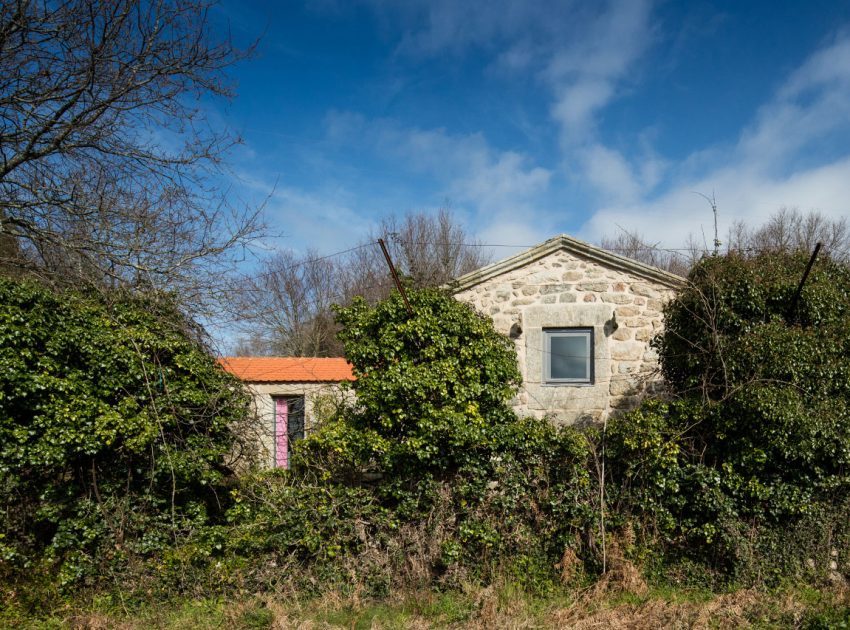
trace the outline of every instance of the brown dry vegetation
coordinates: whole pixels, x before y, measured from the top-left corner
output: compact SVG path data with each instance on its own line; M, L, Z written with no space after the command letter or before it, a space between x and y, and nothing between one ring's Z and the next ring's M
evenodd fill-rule
M267 628L273 630L315 630L336 628L383 629L399 628L422 629L428 628L515 629L537 628L608 629L679 628L760 628L845 627L850 596L846 589L822 591L787 590L775 593L753 590L741 590L727 594L681 591L646 591L641 595L622 591L614 596L609 583L546 599L532 599L505 586L486 588L464 593L439 594L432 591L413 593L377 601L330 593L313 600L282 597L251 597L231 602L188 602L179 607L143 610L133 615L92 612L71 612L34 627L69 628L76 630L121 630L189 628Z

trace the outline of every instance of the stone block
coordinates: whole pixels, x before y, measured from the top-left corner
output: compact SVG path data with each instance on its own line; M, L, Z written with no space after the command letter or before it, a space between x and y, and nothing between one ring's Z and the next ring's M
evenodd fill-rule
M635 331L634 338L639 341L648 342L654 335L652 328L641 328Z
M580 291L584 291L603 292L607 291L609 286L608 283L598 282L585 282L577 284L577 289Z
M633 409L639 405L641 397L639 396L623 396L611 400L610 406L615 409L622 410Z
M583 298L584 303L585 302L595 302L597 299L596 295L592 293L586 293Z
M646 344L635 341L614 342L611 346L611 355L612 359L622 361L639 361L646 351Z
M621 293L604 293L601 297L602 301L606 303L617 304L629 304L633 303L633 298L627 294Z
M619 341L626 341L632 339L632 330L626 327L618 327L618 329L612 333L612 338Z
M568 291L572 289L572 284L567 284L560 283L558 284L551 284L540 288L540 293L545 295L546 294L561 293L559 292Z
M640 370L641 364L639 361L624 361L617 364L617 373L622 374L635 373Z
M562 276L562 280L566 281L573 282L581 280L584 276L581 272L573 271L566 271Z
M524 286L526 287L522 287L521 291L523 295L533 295L537 293L539 289L535 286Z
M631 286L631 292L637 295L642 296L649 298L657 298L660 294L658 290L648 285L644 284L636 283Z
M577 301L577 296L573 293L561 293L559 302L564 303L572 303Z
M542 297L541 302L544 304L552 304L556 302L558 296L554 295L547 295Z
M549 271L544 271L531 274L525 280L526 284L542 285L554 283L558 282L560 277L560 273Z
M616 316L621 317L633 317L639 314L639 309L635 308L631 306L620 306L615 309Z
M636 395L640 389L638 384L633 378L616 378L611 380L609 388L609 393L613 396Z

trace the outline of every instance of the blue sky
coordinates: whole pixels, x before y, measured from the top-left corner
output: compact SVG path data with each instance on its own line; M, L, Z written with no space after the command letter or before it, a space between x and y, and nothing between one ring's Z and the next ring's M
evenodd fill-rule
M712 217L708 203L694 192L717 196L721 238L732 219L758 224L783 205L818 210L831 217L850 215L850 1L711 2L591 1L319 0L308 2L250 2L227 0L215 10L216 23L227 26L238 44L260 37L256 55L233 70L239 96L215 113L245 141L231 156L230 194L251 204L266 200L266 222L276 235L265 246L329 253L350 246L385 214L410 210L432 212L447 203L470 233L485 243L531 245L563 232L594 242L623 226L667 247L681 246L689 234L711 241Z

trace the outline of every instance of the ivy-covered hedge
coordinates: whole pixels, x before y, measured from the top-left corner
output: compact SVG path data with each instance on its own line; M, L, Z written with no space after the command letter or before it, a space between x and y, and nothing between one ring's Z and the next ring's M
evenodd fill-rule
M372 308L362 298L337 312L345 353L357 378L352 386L357 395L356 402L341 413L343 424L332 425L301 445L307 454L299 460L304 467L322 460L322 449L345 455L356 468L371 466L388 477L416 479L423 475L451 473L470 459L477 459L493 450L495 431L515 418L507 403L521 380L512 341L495 331L492 321L438 289L410 291L409 298L413 314L408 314L404 301L396 294ZM333 444L322 444L332 438Z
M437 549L414 551L430 580L461 573L470 579L491 579L495 567L514 567L521 582L550 583L559 575L554 568L567 548L577 548L594 516L588 436L572 428L557 429L547 419L519 418L507 404L520 382L514 344L494 330L492 321L440 290L418 290L409 292L412 315L398 294L372 308L361 300L338 312L346 356L355 369L357 399L326 421L318 431L295 445L295 475L307 483L365 488L401 528L408 528L437 543ZM399 536L386 535L390 547Z
M219 367L213 357L186 333L190 324L163 295L149 298L118 295L102 297L71 292L55 293L39 285L0 278L0 574L8 577L59 569L61 583L72 583L106 565L121 565L129 557L153 554L221 516L227 494L221 486L232 473L226 464L235 439L230 426L245 418L248 401L239 384Z
M613 421L608 432L610 467L621 490L620 502L667 540L685 542L721 564L740 566L739 550L759 532L775 532L770 536L794 533L802 522L816 523L812 515L835 514L834 506L845 505L850 494L850 268L823 258L816 263L795 307L791 303L808 260L807 256L776 253L753 258L727 257L706 259L690 273L688 286L665 308L665 331L656 341L664 376L673 390L675 401L650 401L640 409ZM836 545L846 512L809 529L809 540L785 538L785 549L831 538ZM841 551L850 560L850 547Z

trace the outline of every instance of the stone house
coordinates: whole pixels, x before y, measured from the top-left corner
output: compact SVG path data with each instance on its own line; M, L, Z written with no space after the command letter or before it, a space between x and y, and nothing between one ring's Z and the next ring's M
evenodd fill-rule
M562 235L518 254L462 276L449 285L455 296L493 319L496 329L515 341L523 385L512 403L518 414L548 417L558 424L599 422L615 411L635 407L644 393L652 391L660 383L656 356L648 342L662 327L662 306L684 282L684 278ZM224 368L242 380L253 395L259 430L258 441L261 460L271 467L288 467L292 443L310 431L322 417L322 405L331 409L343 394L339 383L354 380L350 365L342 358L264 357L233 357L220 359Z
M662 306L685 281L679 276L596 247L562 234L533 248L460 277L450 286L456 298L472 305L480 312L493 318L496 329L515 341L523 386L512 403L519 414L551 417L558 424L593 422L605 419L614 411L635 407L643 394L656 388L660 381L657 371L657 357L648 342L662 327Z
M267 357L224 357L219 360L224 369L241 379L253 396L256 419L256 435L250 437L258 444L260 463L270 467L288 467L292 444L303 437L313 429L322 416L324 406L330 411L343 394L339 383L354 380L350 364L343 358Z

